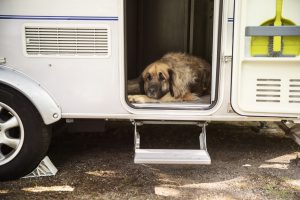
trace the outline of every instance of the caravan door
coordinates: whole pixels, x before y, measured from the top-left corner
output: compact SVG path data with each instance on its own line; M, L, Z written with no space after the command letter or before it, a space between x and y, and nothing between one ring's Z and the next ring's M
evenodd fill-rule
M234 35L232 78L232 94L231 98L233 110L242 115L253 116L300 117L300 15L300 0L263 0L235 0ZM276 9L277 7L277 18L281 20L281 25L277 23L274 25ZM283 2L282 11L280 6ZM281 37L274 37L275 36L281 35Z

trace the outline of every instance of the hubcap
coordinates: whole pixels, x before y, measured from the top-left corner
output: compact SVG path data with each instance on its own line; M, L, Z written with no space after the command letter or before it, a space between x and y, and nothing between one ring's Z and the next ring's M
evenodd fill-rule
M7 105L0 102L0 166L5 164L9 162L18 155L19 152L23 144L24 138L24 128L22 123L19 117L15 111Z

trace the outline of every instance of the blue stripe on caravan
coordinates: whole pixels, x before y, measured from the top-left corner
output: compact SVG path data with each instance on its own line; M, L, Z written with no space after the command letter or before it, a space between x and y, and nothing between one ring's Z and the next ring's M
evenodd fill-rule
M27 20L25 19L34 20L98 20L113 21L117 21L118 19L118 17L112 16L38 16L20 15L0 15L0 19L20 19Z

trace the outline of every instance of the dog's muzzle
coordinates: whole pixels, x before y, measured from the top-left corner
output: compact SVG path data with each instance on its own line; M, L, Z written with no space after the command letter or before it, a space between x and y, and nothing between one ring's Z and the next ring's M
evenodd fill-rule
M155 85L153 85L149 87L147 91L147 95L148 97L157 99L161 98L161 92L159 87Z

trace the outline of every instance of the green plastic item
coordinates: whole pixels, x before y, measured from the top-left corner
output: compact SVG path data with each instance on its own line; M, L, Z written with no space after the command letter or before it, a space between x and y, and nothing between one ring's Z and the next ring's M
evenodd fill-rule
M300 55L300 36L257 36L251 38L251 56L262 57L291 57ZM264 22L259 26L295 26L296 24L290 20L282 17L283 0L276 0L276 13L275 17Z
M277 0L276 3L276 14L274 24L274 26L281 26L283 25L282 12L282 8L283 0ZM275 53L281 52L282 47L281 49L282 44L281 46L282 37L280 36L274 36L273 39L273 52L277 52Z

